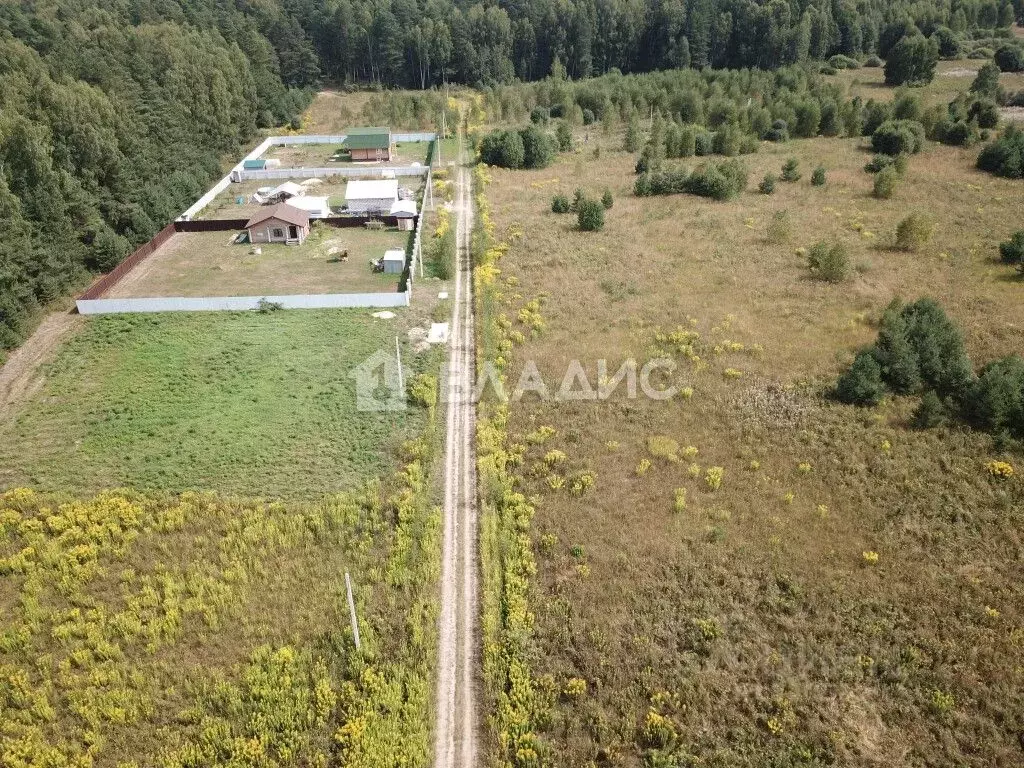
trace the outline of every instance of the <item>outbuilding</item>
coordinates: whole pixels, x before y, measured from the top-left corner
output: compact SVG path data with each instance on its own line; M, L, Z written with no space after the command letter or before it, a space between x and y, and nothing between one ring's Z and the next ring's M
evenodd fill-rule
M378 180L355 180L348 182L345 192L345 200L349 212L358 214L385 215L389 213L392 207L398 200L398 185L395 179L380 179Z
M261 170L277 168L281 165L280 160L275 158L257 158L253 159L243 160L242 169L247 171L256 170Z
M271 243L302 244L310 232L310 217L308 213L288 203L281 203L261 210L250 219L245 225L251 243Z
M396 200L389 211L389 215L394 216L397 220L398 229L404 231L411 231L414 227L417 211L417 206L415 200Z
M329 204L329 200L327 196L304 195L288 199L288 205L298 208L307 212L312 219L325 218L331 216L331 210Z
M390 161L392 142L390 128L384 127L349 128L343 145L349 150L351 161Z
M391 274L399 274L403 272L405 266L406 256L405 251L401 249L390 249L385 252L382 260L384 273Z

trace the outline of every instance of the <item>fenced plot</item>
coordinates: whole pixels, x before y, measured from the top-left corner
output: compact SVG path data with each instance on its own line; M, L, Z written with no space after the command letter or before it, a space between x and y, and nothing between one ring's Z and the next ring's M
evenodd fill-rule
M280 160L281 168L322 167L335 165L346 167L365 168L399 166L409 166L415 163L425 164L429 147L429 141L417 141L401 142L395 141L390 160L385 162L352 162L347 153L342 152L343 146L339 143L275 145L265 152L263 158Z
M262 244L258 255L250 245L234 243L237 232L177 233L105 294L105 298L185 297L344 293L380 293L398 290L399 275L373 273L368 261L381 257L386 249L405 249L410 233L393 230L375 231L364 228L335 228L317 224L303 245Z

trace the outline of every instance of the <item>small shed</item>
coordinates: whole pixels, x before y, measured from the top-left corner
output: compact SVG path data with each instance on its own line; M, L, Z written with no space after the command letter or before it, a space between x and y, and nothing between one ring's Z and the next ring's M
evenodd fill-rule
M304 195L288 199L288 205L298 208L307 212L311 218L325 218L331 216L331 210L329 204L329 200L327 196Z
M389 212L390 215L396 217L398 224L398 229L404 231L411 231L414 227L417 211L417 206L415 200L397 200L392 206Z
M405 251L401 249L391 249L386 251L383 257L383 272L389 274L399 274L403 272L405 266L406 256Z
M390 161L392 142L390 128L384 127L362 127L349 129L343 145L349 150L352 161Z
M271 169L280 167L281 163L279 159L273 158L256 158L244 160L242 165L242 169L247 171Z
M345 192L345 198L348 209L351 213L384 215L389 213L393 205L398 199L398 188L397 181L393 179L382 179L378 180L355 180L348 182Z
M288 203L281 203L262 210L249 219L245 226L251 243L272 243L301 244L309 234L310 226L310 218L308 213Z

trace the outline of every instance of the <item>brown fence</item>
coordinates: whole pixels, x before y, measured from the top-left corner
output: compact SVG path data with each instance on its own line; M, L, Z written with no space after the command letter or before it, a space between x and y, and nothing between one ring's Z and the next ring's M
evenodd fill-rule
M97 278L78 299L84 300L99 299L116 285L125 275L159 248L176 232L202 232L235 231L245 229L246 219L212 219L207 220L174 221L159 232L148 242L140 246L129 256L110 272ZM329 226L341 228L360 227L372 220L380 221L385 226L398 226L398 218L393 216L337 216L313 220L323 222Z
M210 219L206 220L200 220L176 221L173 225L176 232L189 232L196 233L226 231L239 231L244 229L249 219Z
M140 246L130 255L110 272L97 278L79 298L84 299L98 299L118 282L130 271L165 243L176 231L175 223L171 223L160 231L149 241Z

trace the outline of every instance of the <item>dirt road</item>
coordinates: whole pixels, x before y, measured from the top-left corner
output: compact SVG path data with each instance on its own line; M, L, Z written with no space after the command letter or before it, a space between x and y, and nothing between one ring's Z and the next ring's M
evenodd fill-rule
M439 627L439 656L435 734L434 768L477 768L477 719L475 700L478 648L478 569L477 552L478 530L476 495L475 412L473 393L475 356L473 320L471 244L472 218L471 176L467 168L459 167L457 171L456 228L458 257L451 325L447 389L447 433L441 581L441 609Z
M83 320L80 316L64 312L55 312L44 319L34 333L15 351L0 368L0 421L6 416L18 402L32 395L44 382L39 370L40 365L48 360L57 347Z

